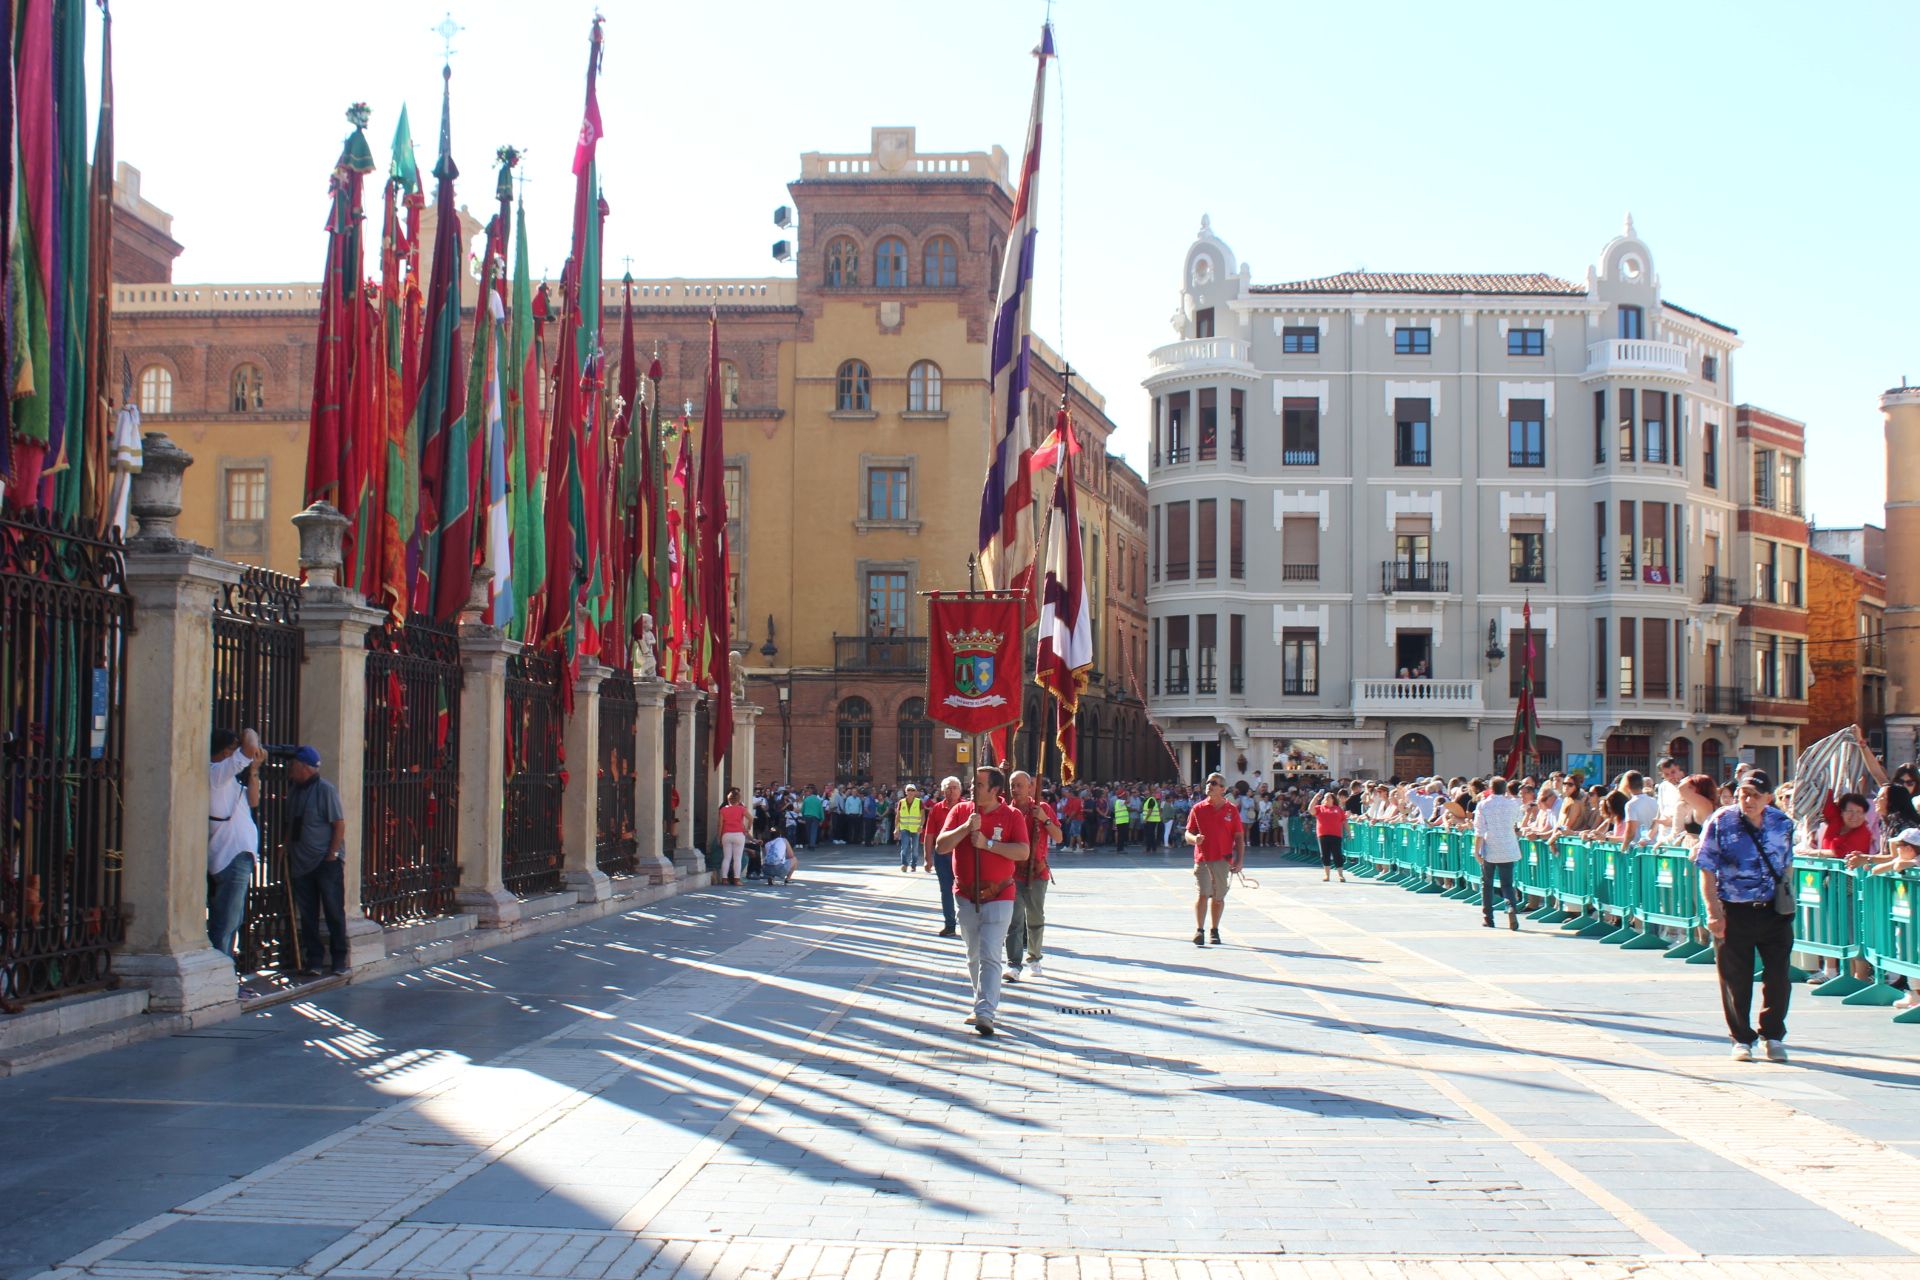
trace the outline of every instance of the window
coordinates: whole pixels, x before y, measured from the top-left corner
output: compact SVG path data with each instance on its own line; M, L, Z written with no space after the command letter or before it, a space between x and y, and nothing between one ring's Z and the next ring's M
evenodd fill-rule
M1395 399L1396 443L1396 466L1431 466L1430 402L1426 399Z
M1240 695L1244 693L1245 631L1245 615L1233 614L1229 616L1229 694Z
M1166 692L1171 695L1185 695L1188 690L1189 630L1189 618L1185 615L1177 615L1166 618Z
M1311 629L1288 629L1282 632L1282 695L1303 696L1317 696L1317 661L1319 646L1319 633Z
M1646 391L1641 394L1642 414L1642 440L1644 460L1651 463L1663 463L1670 460L1667 444L1666 423L1666 394L1658 391Z
M720 408L730 410L740 408L740 366L729 360L721 360L720 365Z
M851 238L840 237L830 242L827 250L825 283L828 288L853 288L859 285L859 248Z
M840 782L865 782L871 780L872 714L870 705L864 698L850 697L841 701L837 710L836 741L836 780Z
M1635 661L1636 645L1635 624L1632 618L1621 618L1618 625L1619 645L1617 693L1624 698L1633 698L1636 692L1636 665Z
M1672 583L1674 577L1668 557L1668 526L1669 504L1657 502L1643 502L1641 507L1642 562L1645 582L1663 585Z
M1197 393L1198 429L1198 440L1197 459L1203 461L1214 460L1217 456L1217 391L1212 388L1202 388Z
M1797 607L1804 603L1801 592L1802 570L1804 551L1797 547L1782 547L1783 553L1780 562L1780 603Z
M1799 516L1802 511L1802 476L1803 458L1791 455L1782 455L1779 464L1776 509L1791 516Z
M1594 440L1596 465L1603 465L1607 459L1607 424L1605 391L1601 390L1594 393Z
M871 467L868 471L868 488L867 519L875 521L908 521L910 508L910 470L904 467Z
M1395 353L1401 355L1426 355L1431 353L1431 329L1424 327L1402 327L1395 330Z
M1217 577L1217 499L1207 498L1197 500L1195 543L1195 579L1208 581Z
M151 365L142 369L139 379L139 404L142 415L164 414L171 413L172 377L168 370L158 365Z
M1318 328L1308 327L1288 327L1283 330L1283 354L1317 354L1320 348L1320 334Z
M933 722L927 717L925 699L916 697L907 699L900 707L897 720L898 746L898 776L902 779L927 779L933 775Z
M1170 465L1188 461L1188 449L1186 433L1191 392L1179 392L1168 396L1168 434L1167 461Z
M1198 614L1198 654L1196 668L1196 694L1217 694L1218 630L1218 617L1214 613Z
M1702 452L1703 464L1703 484L1709 488L1718 488L1718 425L1713 423L1706 423L1703 428Z
M1771 507L1774 501L1774 487L1775 451L1768 449L1755 449L1753 457L1753 505L1757 507Z
M1509 536L1509 582L1514 583L1545 584L1544 548L1544 521L1540 519L1522 520L1516 519L1511 522Z
M1182 501L1167 504L1166 578L1170 581L1186 581L1190 575L1190 526L1191 503Z
M1510 631L1508 646L1509 664L1509 695L1518 698L1522 690L1522 679L1528 665L1526 658L1528 635L1525 629ZM1534 651L1531 665L1532 691L1536 699L1547 695L1547 643L1543 632L1536 628L1531 635Z
M1160 581L1162 557L1160 533L1160 506L1154 505L1150 510L1150 538L1149 545L1152 581L1156 582Z
M1753 597L1756 602L1776 603L1778 594L1777 587L1777 544L1763 539L1756 539L1754 545L1755 562L1753 567L1755 576Z
M1621 389L1618 393L1618 459L1622 462L1633 462L1635 455L1634 445L1635 435L1635 392L1631 389Z
M744 469L739 466L727 466L724 471L723 484L727 513L727 518L730 523L738 522L743 515L745 498L744 487Z
M1317 582L1319 578L1319 523L1317 517L1287 516L1282 521L1283 560L1282 582Z
M837 412L871 412L871 376L868 368L862 361L850 360L840 366L837 377L835 408Z
M876 245L874 259L874 285L881 288L902 288L908 284L907 261L907 250L904 241L896 237L885 237Z
M927 242L923 249L923 284L928 287L957 287L957 251L954 241L945 237L935 237Z
M1198 309L1195 316L1195 338L1211 338L1215 336L1215 313L1212 307Z
M1629 500L1619 501L1618 509L1619 579L1627 581L1636 580L1636 504Z
M1595 503L1595 544L1597 556L1596 563L1596 582L1603 583L1608 580L1608 562L1606 545L1607 525L1607 504L1603 501Z
M1283 400L1282 418L1283 436L1283 465L1317 465L1319 461L1319 400L1311 397L1288 397Z
M1778 661L1779 637L1767 636L1754 642L1753 652L1754 660L1754 692L1756 696L1771 698L1779 696Z
M1233 461L1240 462L1245 461L1244 414L1245 394L1242 390L1233 389L1229 393L1230 456Z
M986 284L989 297L997 297L1001 282L1003 263L1003 251L1001 243L996 237L990 241L989 252L989 272Z
M1606 618L1596 618L1594 644L1593 648L1595 663L1595 698L1604 702L1607 695L1609 670L1607 648L1608 628Z
M1701 377L1703 381L1710 383L1718 383L1718 357L1711 355L1706 355L1702 357L1701 372Z
M1637 340L1644 337L1644 321L1643 312L1640 307L1623 305L1618 308L1617 327L1617 337L1621 339Z
M1509 403L1509 466L1539 468L1545 466L1544 421L1545 411L1543 399L1511 399Z
M939 366L931 361L923 361L914 364L909 371L908 398L908 411L915 413L937 413L943 411L942 388L942 374Z
M866 581L867 635L876 637L908 636L908 575L900 570L868 571Z
M1666 699L1669 695L1670 685L1668 640L1670 633L1669 620L1662 618L1647 618L1642 620L1642 646L1641 697Z
M267 471L263 468L236 468L226 471L226 499L225 520L234 523L262 522L266 519L267 499Z
M1544 331L1537 329L1509 329L1507 336L1509 356L1542 356L1544 352Z
M1245 579L1245 501L1241 499L1231 499L1229 509L1229 548L1230 552L1229 577L1239 580Z
M258 412L264 409L264 377L258 365L247 363L239 366L234 370L231 380L230 408L234 412Z

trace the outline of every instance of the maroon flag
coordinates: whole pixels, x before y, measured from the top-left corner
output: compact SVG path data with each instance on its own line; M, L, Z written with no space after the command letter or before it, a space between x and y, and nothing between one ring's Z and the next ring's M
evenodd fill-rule
M712 758L716 764L730 751L733 726L730 637L731 633L730 550L727 539L728 513L725 490L725 455L722 394L716 310L710 316L710 346L702 428L697 529L701 608L708 651L704 670L711 680L715 703L711 740Z
M928 717L966 734L983 734L1020 720L1021 714L1022 657L1021 652L1023 599L1016 597L982 599L930 596L929 601Z

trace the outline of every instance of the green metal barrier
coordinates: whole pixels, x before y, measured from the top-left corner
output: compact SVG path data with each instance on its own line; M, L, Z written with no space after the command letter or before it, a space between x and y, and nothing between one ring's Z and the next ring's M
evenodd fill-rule
M1584 838L1562 837L1554 846L1557 902L1561 910L1570 916L1559 927L1580 936L1601 936L1613 932L1613 927L1597 913L1598 898L1595 887L1595 849Z
M1522 859L1516 873L1517 888L1526 897L1539 900L1540 906L1527 917L1535 922L1558 923L1566 917L1556 904L1555 858L1544 840L1528 838L1521 841Z
M1863 872L1853 873L1858 891L1858 917L1865 958L1875 967L1877 975L1895 972L1913 981L1920 980L1920 897L1920 873L1909 871L1893 875L1874 875ZM1843 1004L1890 1005L1900 999L1900 992L1878 975L1874 983L1844 997ZM1905 1023L1920 1022L1920 1008L1898 1013L1894 1020Z
M1874 985L1853 975L1848 962L1863 955L1859 882L1840 859L1800 855L1794 860L1792 880L1797 904L1795 951L1836 959L1840 965L1840 975L1816 988L1812 994L1833 997L1849 996Z
M1698 878L1689 850L1651 847L1634 851L1636 913L1644 942L1624 944L1631 949L1662 949L1664 958L1686 960L1705 955L1705 963L1712 963L1712 945L1698 940L1695 932L1705 926L1705 916ZM1653 931L1662 927L1684 930L1684 937L1671 947Z
M1449 897L1457 897L1462 886L1463 874L1460 865L1462 839L1457 831L1429 829L1426 840L1427 862L1425 883L1418 887L1417 892L1442 894Z
M1639 899L1636 850L1608 842L1596 842L1594 846L1594 893L1596 912L1603 919L1611 915L1618 924L1599 938L1601 942L1629 949L1664 949L1665 944L1656 937L1650 937L1634 923L1638 916Z

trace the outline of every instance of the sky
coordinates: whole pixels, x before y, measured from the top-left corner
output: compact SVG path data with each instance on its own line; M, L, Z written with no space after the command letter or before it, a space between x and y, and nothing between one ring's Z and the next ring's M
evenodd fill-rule
M1545 271L1578 281L1631 211L1668 299L1740 330L1733 395L1807 423L1809 515L1824 526L1881 521L1885 479L1879 393L1920 372L1914 226L1920 191L1913 141L1920 86L1911 64L1920 4L1854 0L1817 9L1769 0L1484 2L1217 0L1203 6L1128 0L1054 0L1059 73L1049 77L1034 326L1108 397L1116 451L1145 459L1145 356L1168 340L1184 254L1204 213L1260 283L1348 270ZM1045 0L650 3L602 0L606 38L602 96L608 275L726 277L791 274L771 260L772 218L805 151L866 151L872 126L916 125L921 151L1007 150L1018 163ZM313 281L322 271L327 182L353 101L368 102L381 172L400 105L407 105L425 169L438 136L445 1L121 0L115 9L117 157L142 170L144 195L175 216L177 281ZM452 141L464 203L485 215L497 146L521 147L535 271L564 261L591 4L588 0L465 0L454 5Z

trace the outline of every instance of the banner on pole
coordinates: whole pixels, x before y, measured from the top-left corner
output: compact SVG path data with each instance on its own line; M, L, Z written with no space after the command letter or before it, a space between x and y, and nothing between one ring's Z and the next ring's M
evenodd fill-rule
M1021 719L1022 659L1022 603L1020 599L944 598L937 595L929 597L928 713L931 719L967 734L985 733Z

